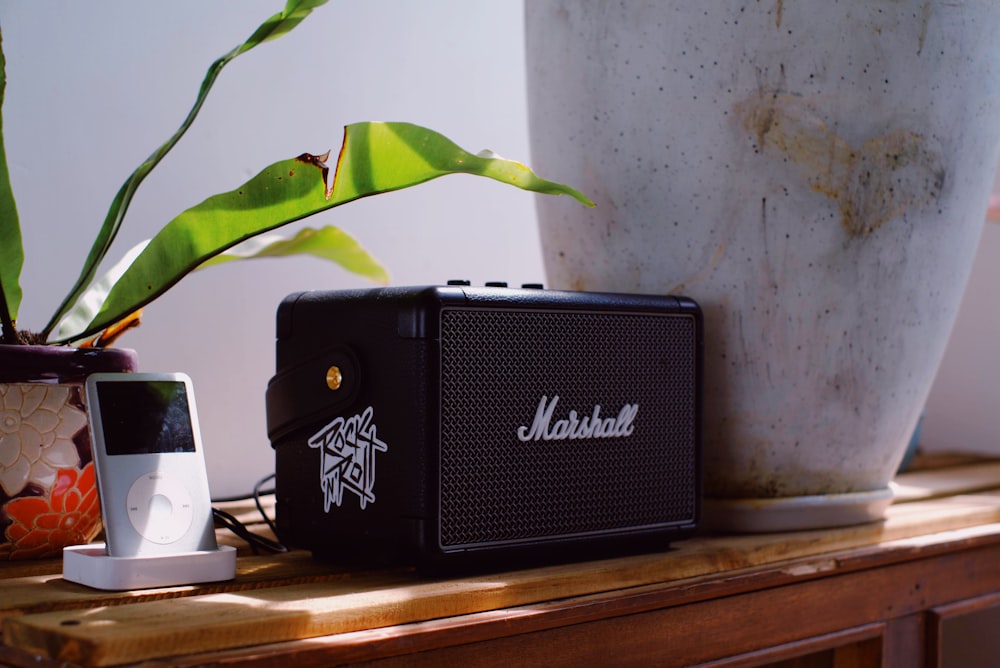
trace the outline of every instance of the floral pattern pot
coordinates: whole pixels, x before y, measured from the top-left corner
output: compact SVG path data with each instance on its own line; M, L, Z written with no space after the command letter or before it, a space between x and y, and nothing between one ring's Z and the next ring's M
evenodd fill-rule
M102 525L82 384L89 373L136 370L136 354L130 350L107 350L44 346L0 346L0 559L28 559L60 556L63 547L92 541L100 532Z

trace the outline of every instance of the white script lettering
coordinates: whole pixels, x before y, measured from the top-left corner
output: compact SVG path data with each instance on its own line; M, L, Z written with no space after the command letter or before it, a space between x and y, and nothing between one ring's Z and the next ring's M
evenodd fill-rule
M521 426L517 428L517 436L522 441L554 440L625 437L632 434L634 427L633 423L639 408L638 404L625 403L616 417L601 417L601 405L595 405L591 414L580 417L576 410L570 410L566 418L553 421L554 412L559 399L559 395L554 395L550 401L544 395L539 402L531 427Z

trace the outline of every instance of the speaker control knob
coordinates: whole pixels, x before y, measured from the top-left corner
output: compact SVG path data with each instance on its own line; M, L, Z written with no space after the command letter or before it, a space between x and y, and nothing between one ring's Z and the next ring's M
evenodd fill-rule
M471 281L463 279L451 279L447 281L447 285L452 286L471 286Z
M520 286L524 289L535 289L540 290L544 289L544 285L541 283L524 283Z
M489 281L485 283L485 287L498 287L503 288L508 287L508 283L501 281Z

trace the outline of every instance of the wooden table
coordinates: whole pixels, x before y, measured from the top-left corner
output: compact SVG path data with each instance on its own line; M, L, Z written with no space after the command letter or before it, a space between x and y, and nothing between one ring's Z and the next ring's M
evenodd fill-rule
M407 569L342 572L298 552L275 556L240 556L236 580L226 583L118 593L95 591L60 578L61 562L0 563L0 619L4 623L0 662L21 666L79 664L322 666L361 663L367 665L530 665L893 666L976 666L965 652L978 652L991 660L1000 654L1000 462L900 475L897 497L886 522L842 529L761 535L704 535L678 543L669 552L468 577L426 579Z

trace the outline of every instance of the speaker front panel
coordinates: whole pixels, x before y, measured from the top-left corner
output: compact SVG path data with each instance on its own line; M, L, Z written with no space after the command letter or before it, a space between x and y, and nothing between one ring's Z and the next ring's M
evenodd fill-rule
M690 314L635 313L449 308L441 311L440 402L439 541L444 551L545 541L689 525L697 519L697 320Z

